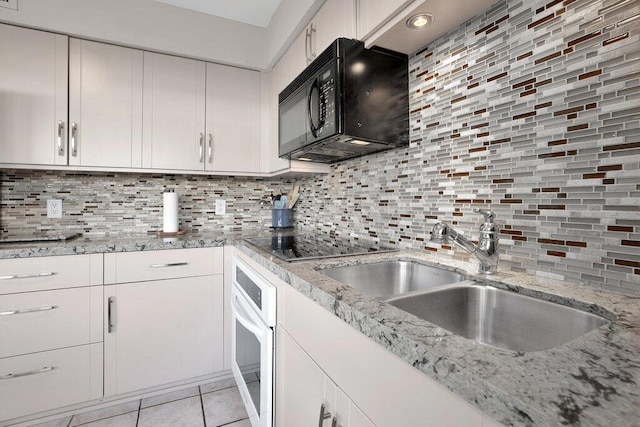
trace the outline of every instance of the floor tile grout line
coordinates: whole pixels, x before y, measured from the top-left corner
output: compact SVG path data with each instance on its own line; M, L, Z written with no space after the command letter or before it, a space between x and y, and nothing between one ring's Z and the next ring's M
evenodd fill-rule
M216 426L218 427L222 427L230 425L234 423L236 423L240 421L247 420L249 419L249 417L245 417L237 420L231 421L227 423Z
M108 417L100 418L90 421L84 423L78 424L73 427L79 427L95 422L105 420L111 418L117 417L123 415L129 414L135 412L140 412L137 410L133 411L129 411L114 415ZM77 415L79 414L73 414L75 415L73 416ZM72 415L72 419L73 421L73 417ZM70 423L71 425L71 420Z
M206 417L205 414L203 400L201 386L198 386L200 400L201 406L202 415L203 423L204 427L207 427Z
M140 410L151 408L179 401L188 399L193 398L198 396L198 394L194 394L194 395L183 397L177 399L171 400L164 402L148 406L146 406L145 408L141 408L140 406Z
M136 427L138 427L139 422L140 418L141 408L142 403L142 399L140 399L139 402L137 417L136 422Z

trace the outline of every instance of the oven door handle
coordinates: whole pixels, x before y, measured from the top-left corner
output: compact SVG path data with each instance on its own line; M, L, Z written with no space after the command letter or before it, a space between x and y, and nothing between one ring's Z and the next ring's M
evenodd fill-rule
M232 311L236 317L239 322L252 333L257 336L263 336L263 332L259 326L247 319L244 311L238 303L238 297L234 296L232 303Z

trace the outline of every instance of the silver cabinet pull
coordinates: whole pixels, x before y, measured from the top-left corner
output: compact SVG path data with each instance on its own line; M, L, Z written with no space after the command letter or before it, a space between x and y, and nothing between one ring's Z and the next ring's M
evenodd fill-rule
M43 273L28 274L20 275L16 275L0 276L0 280L7 280L18 279L31 278L44 277L51 276L57 273L53 272L41 272Z
M65 123L62 121L58 121L57 137L58 153L59 157L64 155L64 150L63 139Z
M170 267L185 266L189 264L186 262L177 262L177 263L157 264L153 264L149 266L152 268L161 268Z
M200 133L199 146L199 162L202 163L203 163L204 159L203 157L204 153L204 146L203 148L204 140L204 134L202 133Z
M332 418L331 417L331 413L329 412L325 412L326 408L324 404L322 404L320 408L319 422L318 426L321 427L323 426L324 422L324 420Z
M313 35L316 31L316 30L313 25L313 23L312 22L310 26L309 39L309 49L311 54L310 55L310 62L311 62L315 59L317 55L316 54L313 50Z
M0 316L11 315L39 312L52 310L57 308L57 306L42 306L44 307L25 309L21 309L2 312L0 312Z
M77 157L77 125L74 121L71 125L71 154L73 157Z
M115 302L115 298L113 297L108 297L107 310L107 317L108 317L107 321L108 333L112 333L112 332L114 328L114 323L112 322L113 312L113 305Z
M208 136L208 162L211 163L212 163L212 133L209 133Z
M333 417L331 427L337 427L337 418L335 417Z
M0 376L0 380L5 380L32 375L44 373L52 371L56 368L54 367L43 367L43 368L36 370L19 373L15 374L10 374L12 373L2 376Z
M309 53L309 44L311 36L309 30L309 28L308 27L305 31L305 56L307 65L308 65L310 61Z

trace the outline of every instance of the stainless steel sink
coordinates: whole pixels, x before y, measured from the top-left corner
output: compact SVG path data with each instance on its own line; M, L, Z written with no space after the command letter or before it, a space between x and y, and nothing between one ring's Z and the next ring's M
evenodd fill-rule
M461 336L472 339L489 346L510 350L523 352L538 351L552 348L576 338L607 323L607 320L599 316L576 309L484 285L468 282L414 295L401 296L386 301L394 306Z
M407 261L388 261L388 262L354 265L350 266L329 268L320 271L326 275L341 282L349 285L371 296L384 299L414 291L428 289L465 280L464 276L455 272Z

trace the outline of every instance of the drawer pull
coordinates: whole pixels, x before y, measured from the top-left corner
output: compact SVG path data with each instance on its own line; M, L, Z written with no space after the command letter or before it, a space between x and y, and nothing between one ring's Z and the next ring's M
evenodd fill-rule
M36 370L19 373L15 374L10 374L12 373L2 376L0 376L0 380L5 380L32 375L44 373L52 371L56 368L54 367L43 367L43 368Z
M0 280L7 280L16 279L31 278L44 277L51 276L57 273L53 272L44 272L42 273L28 274L20 275L16 275L0 276Z
M153 264L149 266L152 268L163 268L168 267L185 266L189 264L186 262L177 262L177 263L157 264Z
M35 308L23 309L0 312L0 316L11 315L22 314L38 312L46 311L55 309L58 306L42 306L44 307Z

